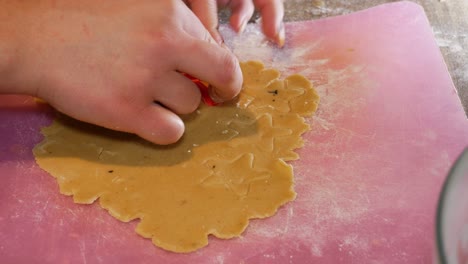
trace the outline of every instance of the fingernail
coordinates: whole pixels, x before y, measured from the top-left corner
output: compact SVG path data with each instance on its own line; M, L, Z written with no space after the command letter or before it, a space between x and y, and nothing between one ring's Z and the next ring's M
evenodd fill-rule
M219 34L216 40L219 45L223 45L224 44L224 40L222 36L220 35Z
M277 43L279 47L283 47L285 43L285 28L283 23L281 23L277 36Z
M248 21L248 20L244 18L239 28L238 34L239 32L239 34L242 33L245 29L247 25Z
M216 92L215 86L214 88L212 85L209 85L208 88L209 99L210 97L212 101L216 104L222 103L224 100L221 99Z
M212 34L211 34L215 41L220 45L222 45L224 42L224 40L220 33L216 30L212 31Z

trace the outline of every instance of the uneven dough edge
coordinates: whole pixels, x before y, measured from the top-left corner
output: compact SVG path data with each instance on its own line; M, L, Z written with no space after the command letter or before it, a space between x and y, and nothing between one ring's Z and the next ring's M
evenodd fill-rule
M298 140L292 143L289 148L279 151L276 154L274 161L288 169L291 176L290 181L285 184L289 185L286 191L287 194L282 201L277 201L272 209L256 214L251 214L242 221L235 232L228 234L219 231L215 228L207 229L203 233L203 239L198 241L197 245L189 246L176 246L172 243L168 243L161 241L156 234L151 232L152 228L146 228L147 222L143 216L136 216L124 217L121 213L117 212L103 200L99 199L100 205L116 218L125 222L138 218L142 219L135 229L137 233L144 237L152 239L153 243L162 248L170 251L179 252L191 252L207 245L209 235L213 235L222 239L226 239L240 236L244 232L248 225L250 219L266 218L274 215L281 206L295 199L296 195L294 188L293 166L285 162L300 158L294 150L304 145L301 135L309 129L309 125L305 121L304 117L311 116L316 110L318 106L318 96L308 80L302 76L298 75L291 75L283 80L279 80L279 72L271 69L264 69L262 62L247 62L241 64L244 74L249 70L255 71L259 78L255 80L251 80L246 77L245 89L242 93L238 102L239 106L245 105L247 109L258 102L251 102L249 91L249 87L255 87L258 83L265 82L269 84L262 88L268 89L277 87L284 88L280 83L282 81L288 86L298 86L303 87L304 94L300 94L296 97L292 97L284 109L289 108L296 112L296 122L301 121L303 125L291 123L300 127L296 133L298 136ZM72 195L75 203L92 203L104 194L99 192L92 197L81 197L81 193L70 187L62 180L62 176L51 173L52 176L56 178L59 184L61 193L65 195ZM37 157L46 154L47 145L51 143L46 141L46 138L52 134L58 132L52 129L56 121L52 125L41 130L45 137L42 142L35 146L33 150L36 161L43 170L50 171L48 163ZM264 102L259 102L258 116L264 116L269 110L267 106L262 109ZM267 126L270 120L265 116ZM284 120L283 123L287 124L288 120ZM302 99L307 97L309 101ZM283 111L280 107L279 112ZM279 137L278 141L282 141Z

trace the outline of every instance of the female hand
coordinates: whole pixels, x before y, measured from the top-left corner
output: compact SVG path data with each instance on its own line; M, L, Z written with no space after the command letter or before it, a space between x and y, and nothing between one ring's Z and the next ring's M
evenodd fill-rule
M199 0L186 0L187 3L192 10L199 18L212 35L218 42L222 42L222 39L217 30L218 22L217 7L227 7L231 9L232 13L230 20L230 23L234 30L241 33L252 16L255 8L259 11L262 18L262 25L263 31L267 38L277 43L280 47L284 45L285 39L285 33L283 21L284 9L283 0Z
M9 72L0 83L0 92L29 94L43 99L60 111L80 120L113 129L133 133L157 144L169 144L177 141L183 135L184 125L178 115L193 112L200 104L200 92L194 84L179 72L184 72L210 83L215 87L211 94L219 100L229 100L239 93L242 83L242 74L237 60L231 52L218 44L191 10L180 0L155 1L151 0L104 1L84 0L80 1L58 0L15 1L0 1L0 8L7 12L0 12L0 20L9 21L0 31L0 40L12 44L3 50L14 50L14 56L10 56L8 70L0 69L0 73ZM1 31L6 28L14 28L14 36Z

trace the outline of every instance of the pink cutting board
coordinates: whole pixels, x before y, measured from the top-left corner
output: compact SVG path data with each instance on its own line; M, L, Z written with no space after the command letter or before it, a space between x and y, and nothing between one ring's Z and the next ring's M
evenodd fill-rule
M305 135L307 145L299 151L301 159L293 163L296 175L297 200L281 208L275 216L265 220L253 220L241 238L229 240L210 239L210 245L192 254L177 254L166 252L134 233L135 223L121 223L98 206L75 205L70 197L60 195L55 180L36 166L31 151L32 147L41 140L39 129L51 122L52 112L47 106L38 106L28 97L0 96L0 263L294 263L430 263L433 255L435 211L438 195L445 176L456 157L468 143L468 122L422 8L408 1L380 6L350 15L320 20L286 24L288 44L281 51L267 44L251 25L242 36L236 36L226 28L222 30L227 42L241 59L260 59L286 73L298 72L310 77L322 98L317 115L309 120L313 130Z

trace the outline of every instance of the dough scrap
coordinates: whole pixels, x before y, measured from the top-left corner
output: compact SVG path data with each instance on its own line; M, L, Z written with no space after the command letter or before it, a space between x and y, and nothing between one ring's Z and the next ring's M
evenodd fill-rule
M308 80L299 75L293 75L281 81L277 70L267 69L259 62L240 63L244 77L244 88L236 101L213 107L203 105L194 113L183 117L186 124L186 133L180 142L169 146L156 146L133 135L105 129L60 116L48 127L41 129L45 139L32 150L40 167L57 179L62 194L72 195L75 203L90 204L97 200L114 217L125 222L140 218L136 232L146 238L151 238L154 244L166 250L177 252L190 252L206 246L210 234L223 239L237 237L246 229L249 219L271 217L280 206L295 199L296 194L293 188L293 169L285 162L300 158L293 150L303 146L302 134L309 129L303 117L310 116L316 111L319 98Z

